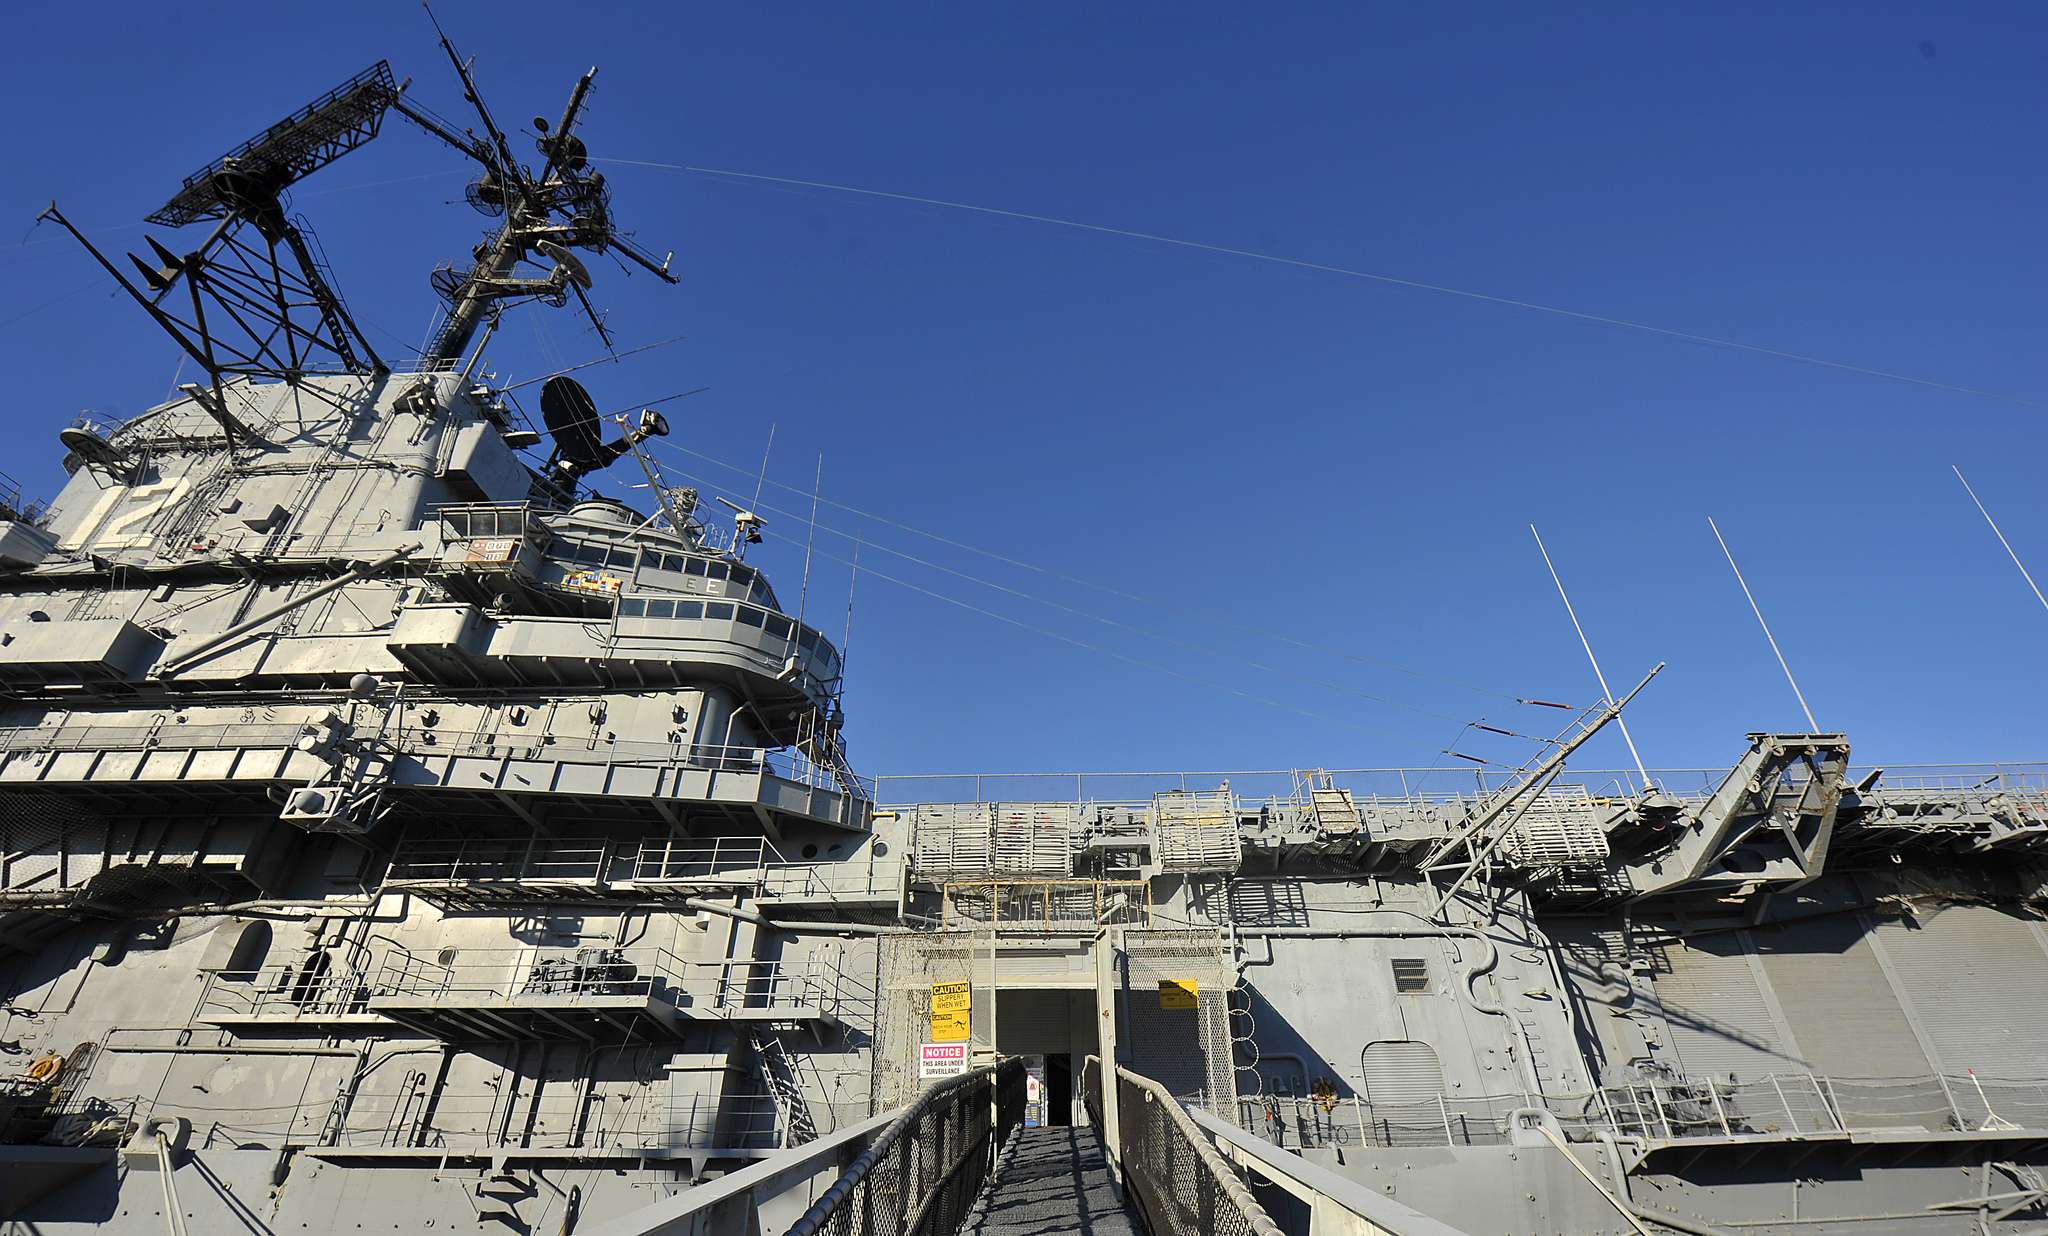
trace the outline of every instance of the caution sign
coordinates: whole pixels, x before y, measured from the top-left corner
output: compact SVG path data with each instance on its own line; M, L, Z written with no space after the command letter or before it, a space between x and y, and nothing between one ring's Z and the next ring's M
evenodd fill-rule
M934 1042L920 1044L919 1076L921 1080L955 1076L968 1070L969 1049L966 1043L947 1043Z
M1199 1006L1199 985L1196 979L1170 979L1158 981L1159 1001L1161 1010L1196 1010Z
M970 984L964 981L931 984L930 1035L934 1043L964 1043L970 1038L971 1002Z

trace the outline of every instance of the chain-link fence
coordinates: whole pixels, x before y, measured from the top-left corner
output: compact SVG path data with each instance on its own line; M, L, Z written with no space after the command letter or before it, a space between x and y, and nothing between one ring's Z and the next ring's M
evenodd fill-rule
M816 1203L787 1232L791 1236L952 1236L985 1184L997 1154L1012 1131L1022 1125L1026 1096L1025 1070L1021 1061L1013 1060L934 1084L926 1090L864 1150Z
M1116 1070L1117 1144L1112 1150L1126 1187L1126 1197L1140 1212L1150 1236L1280 1236L1281 1231L1171 1093L1158 1083L1121 1068ZM1103 1130L1103 1069L1099 1058L1090 1056L1083 1067L1083 1097L1095 1127Z

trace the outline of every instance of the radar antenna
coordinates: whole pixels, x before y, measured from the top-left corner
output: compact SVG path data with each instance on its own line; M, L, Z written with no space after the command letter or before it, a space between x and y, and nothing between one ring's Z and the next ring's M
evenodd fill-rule
M426 367L453 367L482 326L510 302L530 298L561 307L573 296L608 349L611 345L610 331L587 297L591 273L571 248L616 253L671 285L680 281L669 270L673 252L657 260L613 225L609 189L603 174L592 169L586 146L575 133L597 72L593 67L578 80L558 121L535 116L532 123L543 162L537 174L514 158L509 140L484 102L471 68L436 21L436 31L484 134L460 129L406 98L394 98L393 107L404 117L481 165L482 175L467 189L468 200L502 223L477 247L475 261L466 269L439 274L437 285L449 307L422 359ZM520 274L524 262L543 267L545 274Z
M150 236L151 260L129 255L141 285L99 251L53 203L39 217L55 221L71 234L211 378L217 401L222 382L240 375L294 381L306 373L338 370L361 375L388 371L334 290L303 221L289 215L283 194L290 186L376 136L385 111L400 94L388 63L381 60L187 178L167 203L145 220L169 228L210 221L215 225L195 250L181 254Z

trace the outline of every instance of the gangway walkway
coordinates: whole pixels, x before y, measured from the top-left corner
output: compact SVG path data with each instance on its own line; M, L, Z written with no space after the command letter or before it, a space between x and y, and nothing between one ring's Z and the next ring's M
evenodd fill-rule
M1025 1090L1023 1063L1015 1059L935 1082L906 1105L811 1140L785 1153L592 1228L587 1236L1077 1236L1297 1236L1337 1231L1352 1236L1470 1236L1196 1108L1192 1109L1158 1082L1089 1055L1081 1075L1087 1126L1024 1128ZM1292 1221L1284 1228L1255 1200L1254 1187L1285 1207Z
M990 1179L959 1230L962 1236L1143 1236L1143 1230L1126 1209L1112 1178L1112 1172L1095 1129L1085 1126L1019 1128L1011 1137Z

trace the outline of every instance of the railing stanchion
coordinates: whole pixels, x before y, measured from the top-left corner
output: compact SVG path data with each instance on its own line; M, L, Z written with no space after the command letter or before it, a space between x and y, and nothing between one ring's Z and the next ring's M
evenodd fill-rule
M1826 1075L1818 1075L1815 1079L1816 1090L1821 1092L1824 1104L1830 1111L1837 1131L1846 1132L1847 1128L1845 1116L1842 1110L1832 1079Z
M1941 1090L1957 1129L1965 1129L1969 1127L1962 1115L1958 1104L1945 1076L1937 1071L1935 1078Z
M1720 1088L1710 1077L1706 1084L1707 1090L1718 1119L1721 1125L1724 1136L1733 1137L1732 1128L1724 1105L1720 1095Z
M1777 1094L1782 1107L1786 1114L1788 1121L1793 1127L1794 1132L1804 1132L1779 1082L1776 1073L1767 1075L1767 1079Z

